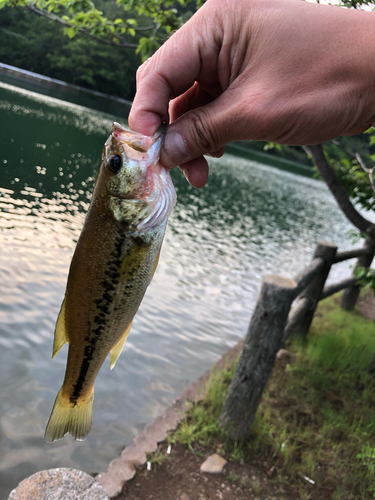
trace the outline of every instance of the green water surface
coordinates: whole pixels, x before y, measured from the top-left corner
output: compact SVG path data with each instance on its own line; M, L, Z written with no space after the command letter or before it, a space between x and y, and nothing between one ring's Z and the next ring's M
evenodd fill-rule
M69 263L88 207L102 147L111 130L112 121L124 119L6 84L0 83L0 353L0 498L5 498L22 479L39 470L57 467L73 467L89 472L102 472L109 462L193 380L199 376L245 333L264 275L271 273L293 276L309 262L317 242L322 239L337 243L341 249L351 247L345 233L350 228L323 183L231 155L210 162L211 174L207 186L201 190L194 190L178 171L172 172L179 199L169 223L158 270L138 313L125 348L114 370L109 372L109 362L104 365L95 384L95 399L92 429L86 442L76 442L69 436L53 444L44 443L43 434L55 397L62 383L66 363L67 345L51 360L54 325L64 293ZM347 276L349 262L335 267L330 281Z

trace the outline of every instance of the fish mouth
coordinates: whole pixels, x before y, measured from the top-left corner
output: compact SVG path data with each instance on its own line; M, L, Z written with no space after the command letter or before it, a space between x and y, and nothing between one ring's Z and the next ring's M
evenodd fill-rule
M160 149L165 137L166 126L164 124L160 126L156 133L152 136L146 136L140 133L129 131L117 122L113 123L112 135L121 143L131 148L134 152L138 152L142 154L147 154L149 161L154 162L158 161L160 153Z

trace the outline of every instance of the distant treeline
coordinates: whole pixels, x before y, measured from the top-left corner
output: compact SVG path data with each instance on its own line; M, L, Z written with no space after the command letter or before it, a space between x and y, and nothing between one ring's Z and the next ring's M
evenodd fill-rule
M130 100L135 96L135 76L137 67L141 64L141 58L134 50L104 45L97 41L81 35L70 39L64 34L62 26L38 16L25 9L3 8L1 12L0 21L0 62L88 88ZM267 151L272 154L311 165L301 148L281 148L275 147ZM95 4L110 17L122 16L123 10L114 3L101 0ZM267 143L250 141L248 147L262 151Z
M142 60L133 50L104 45L83 35L70 39L64 34L62 26L38 16L25 9L19 9L3 8L0 14L0 61L17 67L88 88L127 99L132 100L135 92L135 72ZM111 4L112 9L117 7Z
M13 8L2 8L0 18L0 61L20 68L112 95L132 100L136 89L135 79L136 69L141 63L141 57L132 49L106 45L83 35L78 35L71 39L64 33L62 26L37 15L25 9ZM375 160L374 139L370 143L364 134L351 138L340 138L340 146L329 143L329 155L336 162L340 162L346 169L349 165L354 152L359 151L365 160ZM299 162L312 167L312 162L301 147L282 146L261 141L249 141L242 144L249 148L267 152L274 155ZM123 9L114 2L106 0L96 0L96 6L103 11L106 16L113 19L123 14ZM183 17L189 18L194 12L189 7L180 8ZM142 25L145 21L137 16L136 12L129 12Z

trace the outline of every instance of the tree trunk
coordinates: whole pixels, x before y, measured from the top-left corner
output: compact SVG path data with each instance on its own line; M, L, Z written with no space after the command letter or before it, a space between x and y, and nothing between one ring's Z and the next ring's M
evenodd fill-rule
M262 393L274 364L276 355L282 344L284 330L291 304L295 297L297 284L294 280L274 275L268 275L264 280L259 298L251 320L241 355L219 419L219 425L226 430L231 438L238 440L244 439L249 435Z
M360 285L355 285L350 287L346 288L342 295L341 300L341 307L346 310L352 310L355 306L360 293ZM368 250L367 254L360 256L356 264L355 269L359 267L363 267L368 268L370 267L375 254L375 242L371 237L367 237L365 242L365 246Z
M340 183L334 171L328 163L324 154L323 147L320 143L319 145L305 146L304 148L307 153L311 155L316 166L320 174L327 185L342 211L349 221L359 230L366 233L374 239L375 239L375 225L363 217L356 209L350 200L344 189Z
M301 334L306 336L311 325L315 311L327 278L334 260L337 250L337 246L326 242L320 242L316 249L313 259L321 258L325 261L325 265L321 273L311 280L304 290L300 293L297 303L290 313L284 335L284 342L290 335L297 334Z

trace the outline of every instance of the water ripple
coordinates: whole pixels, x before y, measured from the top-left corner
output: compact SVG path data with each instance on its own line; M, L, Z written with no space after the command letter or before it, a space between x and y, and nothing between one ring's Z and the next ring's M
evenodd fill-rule
M2 131L0 193L0 353L1 375L0 426L3 454L0 460L0 495L5 496L24 477L38 470L65 466L96 472L103 470L122 448L173 400L189 382L199 376L245 333L264 276L272 272L293 276L309 262L317 242L323 239L339 244L341 249L351 247L344 234L350 228L323 183L228 155L210 163L211 174L207 187L195 191L178 171L172 173L178 193L178 203L171 217L158 269L137 315L124 351L112 373L107 362L99 374L95 388L95 404L92 430L84 443L74 442L70 436L52 445L44 443L42 436L54 399L62 381L66 362L67 346L51 361L54 326L64 293L69 264L89 203L101 149L111 129L113 117L0 83L0 115L7 127ZM348 264L335 265L331 280L348 275Z

